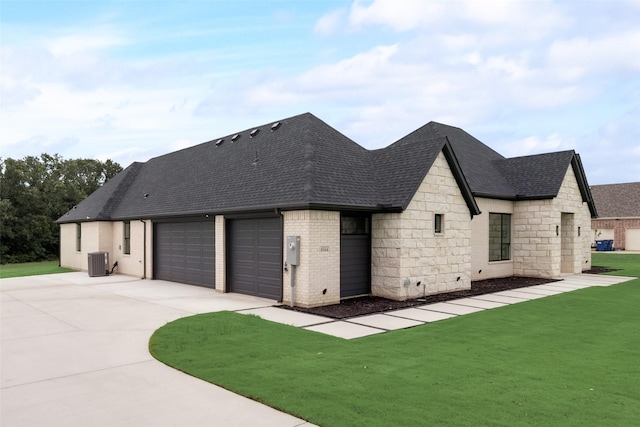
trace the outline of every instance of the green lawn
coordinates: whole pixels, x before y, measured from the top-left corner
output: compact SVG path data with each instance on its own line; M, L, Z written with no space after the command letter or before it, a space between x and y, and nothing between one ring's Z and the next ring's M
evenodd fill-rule
M640 415L640 279L607 288L591 288L464 316L417 327L349 341L267 321L251 316L227 312L205 314L177 320L156 331L150 342L150 350L155 357L173 367L322 426L453 425L550 425L575 426L596 425L621 426L636 425ZM607 253L606 266L625 265L626 259L616 260ZM619 273L630 275L636 265ZM600 265L600 256L594 256L594 265Z
M56 261L35 262L30 263L8 264L0 265L0 279L5 278L39 275L68 272L75 271L73 270L59 267L58 264L60 262Z
M592 255L592 266L604 266L619 270L619 271L612 272L606 274L629 276L634 277L640 277L640 254L628 254L616 252L594 252Z

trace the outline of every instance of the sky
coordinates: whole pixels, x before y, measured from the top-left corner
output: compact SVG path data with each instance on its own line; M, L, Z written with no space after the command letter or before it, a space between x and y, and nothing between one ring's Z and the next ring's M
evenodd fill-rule
M580 154L590 185L640 181L640 0L562 1L432 0L314 0L82 1L0 0L0 158L19 158L57 153L66 158L109 159L127 165L305 112L312 113L367 149L383 148L432 120L460 127L506 157L574 149Z

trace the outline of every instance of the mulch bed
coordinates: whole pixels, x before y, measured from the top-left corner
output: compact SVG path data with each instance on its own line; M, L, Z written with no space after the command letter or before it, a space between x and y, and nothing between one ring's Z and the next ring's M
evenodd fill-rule
M394 310L456 299L491 293L554 282L558 280L527 277L510 277L475 281L471 282L471 289L467 290L431 295L421 298L403 301L396 301L374 296L367 296L343 300L338 304L309 308L295 307L291 308L287 305L280 305L281 308L338 319L342 319ZM593 267L591 271L602 267Z

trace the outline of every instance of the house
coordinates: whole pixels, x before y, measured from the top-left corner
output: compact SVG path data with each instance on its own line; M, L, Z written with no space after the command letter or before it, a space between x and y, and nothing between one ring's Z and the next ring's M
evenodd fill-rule
M130 166L59 219L61 230L61 265L86 271L88 252L107 251L122 273L209 287L221 292L238 292L282 301L302 306L328 305L353 296L369 294L400 300L424 295L471 288L471 280L512 276L555 277L590 269L591 219L597 214L579 155L573 150L507 159L461 129L431 122L383 149L367 150L311 114L306 113L223 137ZM288 238L300 237L289 255Z
M613 247L617 250L640 251L640 182L591 186L591 191L600 216L591 220L591 226L593 230L592 242L595 246L595 240L613 240Z

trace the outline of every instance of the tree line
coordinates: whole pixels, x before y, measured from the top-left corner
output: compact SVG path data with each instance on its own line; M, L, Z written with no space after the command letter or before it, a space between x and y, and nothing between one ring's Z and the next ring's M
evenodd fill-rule
M40 156L29 156L17 160L10 158L0 160L0 264L56 259L59 254L59 242L60 238L59 225L54 222L70 209L96 190L123 169L119 164L110 160L102 161L91 159L64 159L58 155L41 154Z

